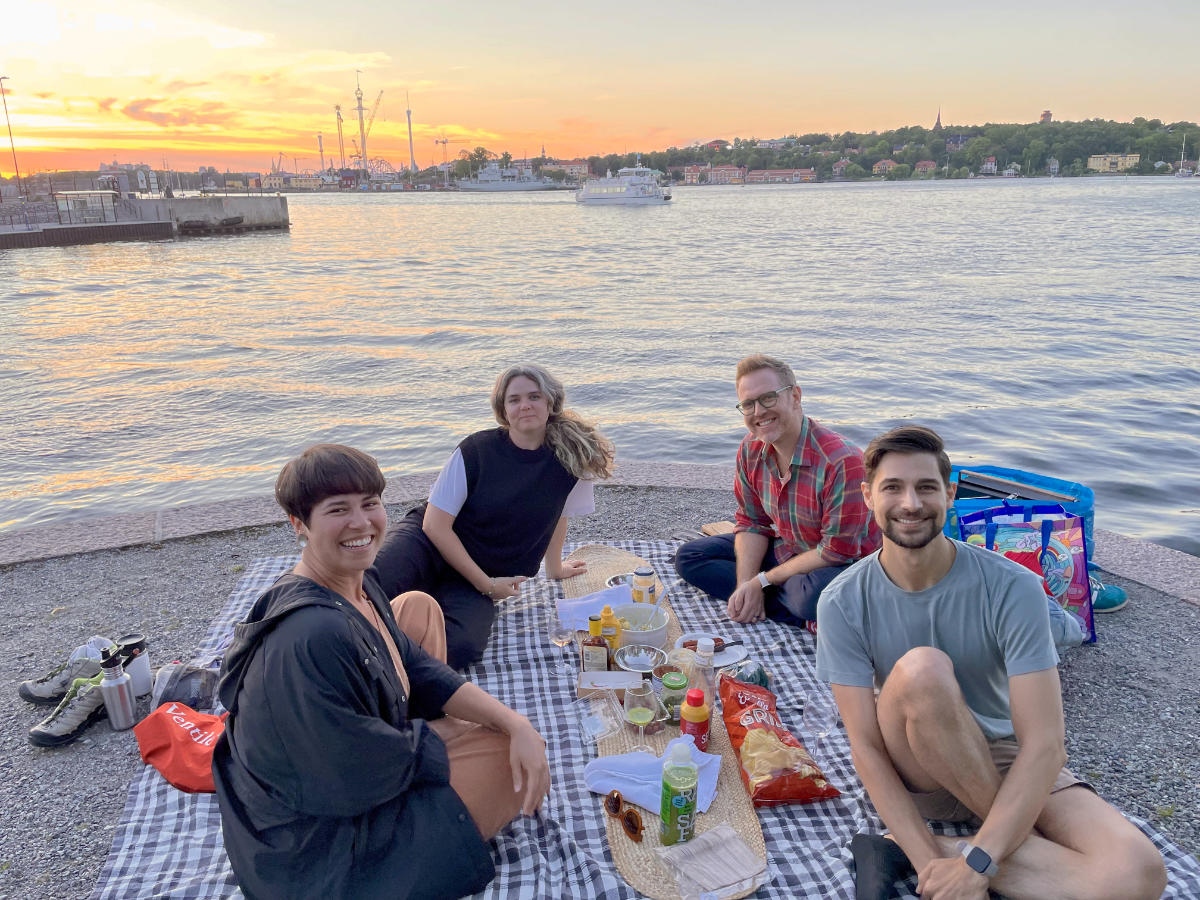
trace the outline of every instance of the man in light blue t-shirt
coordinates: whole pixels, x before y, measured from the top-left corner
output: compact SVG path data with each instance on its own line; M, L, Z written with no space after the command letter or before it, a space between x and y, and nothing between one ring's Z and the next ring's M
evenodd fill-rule
M941 532L955 491L949 480L951 467L940 436L926 428L905 425L873 440L865 452L864 497L884 535L882 548L845 571L823 593L818 606L817 677L830 682L851 742L855 767L877 811L917 873L922 899L986 898L989 888L1012 898L1158 898L1166 886L1163 859L1147 837L1067 770L1061 693L1045 595L1039 577L995 553L948 539ZM860 890L870 881L869 861L895 863L898 852L890 842L870 844L859 835L854 846ZM965 842L934 835L923 819L974 822L979 830ZM870 885L885 897L890 877Z

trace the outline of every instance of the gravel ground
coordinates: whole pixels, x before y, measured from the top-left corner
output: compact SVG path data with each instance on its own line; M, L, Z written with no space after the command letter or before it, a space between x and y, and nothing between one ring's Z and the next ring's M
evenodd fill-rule
M47 712L18 699L16 685L55 666L68 651L96 632L112 637L137 629L148 635L153 664L188 658L235 585L244 566L257 557L294 552L291 530L281 524L111 551L61 557L0 568L0 681L11 686L0 698L0 807L5 813L0 835L0 898L86 898L98 878L131 780L142 766L132 733L113 733L101 722L73 744L53 750L33 748L25 735ZM1200 608L1139 585L1112 579L1131 592L1131 603L1123 612L1101 618L1100 643L1071 652L1061 666L1071 766L1112 802L1148 820L1187 851L1200 857L1200 679ZM567 540L666 539L682 529L733 516L731 492L682 489L598 487L596 514L573 524Z

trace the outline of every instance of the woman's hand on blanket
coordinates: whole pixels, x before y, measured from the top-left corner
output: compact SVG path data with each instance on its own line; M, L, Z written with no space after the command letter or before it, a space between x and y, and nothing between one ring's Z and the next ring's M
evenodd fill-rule
M519 595L521 585L528 579L524 576L498 576L492 579L491 599L496 600L505 599Z
M547 566L547 573L550 578L555 579L568 579L587 572L587 563L583 560L567 558L560 561L557 565L550 563Z
M956 855L952 858L934 857L918 874L918 892L923 900L987 900L989 879L970 868L962 856Z
M509 731L510 743L510 764L512 771L514 793L523 793L522 812L526 815L532 815L539 809L550 788L550 775L546 751L546 742L527 719L521 718L521 722Z

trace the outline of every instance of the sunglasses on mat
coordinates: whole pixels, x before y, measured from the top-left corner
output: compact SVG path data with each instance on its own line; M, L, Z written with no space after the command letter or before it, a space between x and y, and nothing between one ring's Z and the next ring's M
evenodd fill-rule
M607 794L604 799L604 807L609 816L618 819L626 835L632 840L640 843L642 839L643 823L639 811L633 806L626 803L619 791L614 789Z

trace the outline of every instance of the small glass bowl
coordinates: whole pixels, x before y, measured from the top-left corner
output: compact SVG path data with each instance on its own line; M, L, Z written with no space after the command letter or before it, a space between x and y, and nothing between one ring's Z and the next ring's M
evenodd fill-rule
M628 644L619 648L614 652L613 659L617 666L626 671L635 672L647 677L651 674L654 668L666 662L667 657L666 652L655 646L636 644Z

